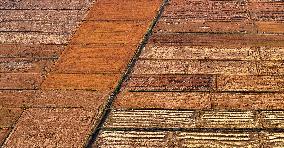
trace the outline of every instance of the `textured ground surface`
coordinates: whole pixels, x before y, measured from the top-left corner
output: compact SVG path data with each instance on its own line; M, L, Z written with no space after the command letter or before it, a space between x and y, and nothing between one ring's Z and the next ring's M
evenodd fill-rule
M162 0L70 0L48 1L24 0L20 1L2 0L0 5L0 144L4 147L81 147L86 144L96 147L284 147L284 44L284 5L283 1L259 0L171 0L163 2ZM153 34L141 41L149 28Z
M4 147L81 147L88 143L88 139L96 125L109 96L116 86L144 35L157 13L162 2L158 0L121 1L111 0L101 0L97 1L87 0L71 0L47 1L27 0L19 1L5 0L0 2L0 128L0 144Z
M237 0L224 1L198 0L170 0L154 28L149 40L138 59L129 77L122 85L121 93L115 99L109 115L93 147L111 147L115 145L130 147L220 147L284 147L283 121L284 109L283 103L284 99L283 89L284 85L283 68L284 30L284 3L275 1Z

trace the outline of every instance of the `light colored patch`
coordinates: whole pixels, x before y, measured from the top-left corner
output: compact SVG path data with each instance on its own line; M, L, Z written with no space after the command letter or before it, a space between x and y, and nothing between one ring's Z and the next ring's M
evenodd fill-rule
M3 44L42 44L65 44L69 41L68 40L69 35L63 35L51 34L43 33L39 34L39 33L28 32L22 33L24 32L0 32L0 43Z
M267 128L283 128L284 126L283 119L284 121L284 111L262 111L261 114L263 117L263 121L264 125L263 126Z
M253 112L251 111L204 111L201 115L200 120L199 118L198 125L196 126L203 128L253 128L257 127L257 123L255 120L255 116Z
M189 128L195 125L193 117L194 113L193 111L184 111L164 110L116 110L112 111L105 125L106 127L117 128Z
M143 51L140 57L140 58L151 59L197 59L228 60L252 60L259 59L259 57L258 53L256 49L247 47L247 48L243 47L237 48L229 48L203 47L180 46L182 47L174 46L157 46L149 44L143 49Z

